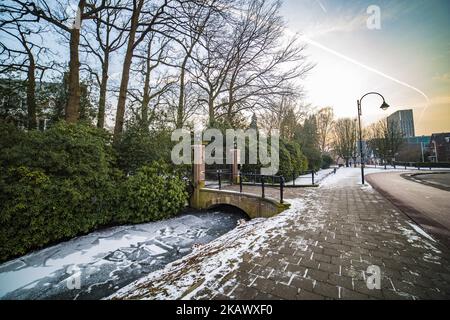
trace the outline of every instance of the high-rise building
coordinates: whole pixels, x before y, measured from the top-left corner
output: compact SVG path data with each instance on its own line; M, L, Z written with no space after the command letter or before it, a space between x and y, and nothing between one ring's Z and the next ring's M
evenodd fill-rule
M392 123L393 122L397 123L397 124L401 131L403 135L403 137L408 138L413 137L415 136L414 119L413 114L413 110L409 109L410 110L400 110L392 114L388 117L388 123Z

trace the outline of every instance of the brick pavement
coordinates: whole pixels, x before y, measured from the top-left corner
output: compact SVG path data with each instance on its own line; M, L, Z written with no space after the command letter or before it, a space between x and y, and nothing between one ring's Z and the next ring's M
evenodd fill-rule
M439 242L435 242L419 235L411 226L412 221L371 188L359 186L353 180L346 183L317 189L292 189L288 197L304 199L302 210L288 217L282 231L270 230L262 245L253 250L246 249L240 252L239 262L229 269L215 275L216 279L206 281L207 274L201 272L200 265L213 258L216 253L206 254L188 264L196 272L188 274L186 267L175 272L167 272L166 276L153 281L142 282L134 289L118 296L122 298L161 298L160 292L166 290L165 285L188 277L194 284L176 297L188 297L194 299L399 299L450 299L450 250ZM366 283L366 270L369 265L379 266L382 274L380 290L368 290Z

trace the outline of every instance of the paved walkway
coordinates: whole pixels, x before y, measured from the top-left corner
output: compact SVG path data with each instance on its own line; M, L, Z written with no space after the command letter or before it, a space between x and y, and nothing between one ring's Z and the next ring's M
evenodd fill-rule
M359 169L346 168L339 170L337 174L326 179L319 189L295 189L296 195L290 194L292 208L276 217L264 220L252 220L213 242L197 249L194 253L158 272L149 275L145 278L121 290L110 298L145 299L371 299L450 299L450 250L429 236L371 187L358 185ZM381 270L381 290L369 290L366 282L368 276L367 268L372 265L378 266Z

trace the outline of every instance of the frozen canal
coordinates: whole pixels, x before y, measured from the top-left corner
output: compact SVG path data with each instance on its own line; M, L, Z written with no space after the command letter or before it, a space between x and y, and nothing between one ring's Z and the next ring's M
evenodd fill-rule
M115 227L99 231L35 252L0 265L0 299L98 299L108 296L129 283L165 266L191 252L194 246L207 243L235 228L239 220L247 218L243 213L211 211L209 212L184 214L168 220L140 225Z

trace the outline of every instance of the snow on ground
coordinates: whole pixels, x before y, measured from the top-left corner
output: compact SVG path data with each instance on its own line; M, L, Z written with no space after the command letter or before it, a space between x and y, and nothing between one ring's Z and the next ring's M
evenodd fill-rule
M434 242L436 242L436 240L434 239L427 233L421 228L413 223L407 222L415 231L424 237Z
M322 169L315 173L314 180L315 184L321 183L320 182L334 171L334 167L329 169ZM302 175L296 178L295 183L295 185L311 185L312 183L312 174L310 173L308 174ZM284 184L287 186L293 185L293 181L289 181Z
M29 254L0 265L0 299L40 299L44 298L85 299L96 299L104 297L148 273L164 267L168 263L178 259L192 251L193 245L206 243L220 236L237 225L237 221L245 216L238 214L219 212L183 215L168 220L132 226L115 227L99 231L41 250ZM68 283L72 281L75 274L80 276L81 288L77 290L69 290Z

